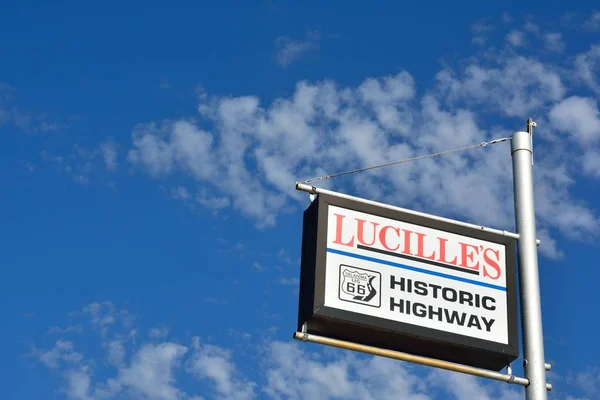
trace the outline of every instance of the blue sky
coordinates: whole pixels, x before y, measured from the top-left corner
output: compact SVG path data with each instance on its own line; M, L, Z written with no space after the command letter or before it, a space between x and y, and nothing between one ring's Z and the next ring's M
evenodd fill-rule
M535 150L536 200L546 357L553 365L551 399L596 399L600 390L596 281L600 279L596 259L600 229L598 202L600 170L600 12L591 1L574 6L532 2L512 4L399 4L344 2L168 2L47 3L24 1L4 5L0 23L0 165L4 183L0 198L0 263L4 275L0 287L2 398L15 399L333 399L388 399L404 393L406 399L522 399L522 388L296 342L291 339L296 323L302 210L309 204L308 195L294 191L294 181L503 137L523 128L528 116L537 121ZM509 143L337 179L323 186L362 197L503 229L514 230Z

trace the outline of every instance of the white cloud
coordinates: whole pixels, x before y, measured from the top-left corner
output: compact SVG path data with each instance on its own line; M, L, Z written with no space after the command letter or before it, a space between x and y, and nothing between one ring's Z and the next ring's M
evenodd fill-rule
M213 209L224 208L230 204L244 214L258 219L260 225L273 225L287 197L298 198L298 194L293 192L293 182L298 178L293 164L312 164L327 157L327 146L330 154L343 163L348 159L343 153L346 144L354 148L368 162L382 159L376 152L365 151L367 147L385 145L376 124L353 115L355 109L349 108L341 114L342 103L350 103L355 101L351 96L357 96L373 107L383 125L402 123L401 131L406 132L410 121L395 105L413 96L414 85L410 76L404 72L395 77L384 78L380 81L368 80L355 92L338 91L332 82L315 85L300 82L292 99L279 99L267 110L260 109L256 97L219 98L203 103L200 108L201 113L214 119L215 125L222 128L213 134L214 142L220 144L212 149L215 158L208 157L207 164L214 167L214 173L209 176L192 174L198 179L210 182L214 185L213 190L202 190L196 199L202 204ZM130 160L135 164L145 168L153 175L167 174L175 170L178 151L172 144L172 124L163 124L163 129L157 129L155 125L148 125L144 134L138 129L134 134L134 148L130 153ZM333 142L326 136L320 134L320 130L326 127L329 121L336 122L343 127L339 133L340 143L332 149ZM303 169L308 174L322 171L313 165L305 165ZM360 132L361 126L376 133L376 137L372 138ZM249 164L258 165L258 171L254 172L249 169ZM202 159L204 154L197 154L195 159Z
M16 89L6 83L0 82L0 126L6 123L11 124L24 132L31 133L40 133L59 131L67 128L66 125L51 121L51 119L47 114L21 109L11 104L15 100Z
M524 26L524 30L525 30L532 33L537 34L541 31L540 30L539 26L534 23L531 22L531 21L527 21Z
M115 142L111 140L108 140L100 146L101 153L107 170L110 171L116 171L117 167L117 146Z
M585 370L578 373L573 376L568 377L568 382L578 387L583 393L591 398L595 398L600 391L600 368L596 367L590 367Z
M277 253L277 258L287 264L294 264L294 263L290 257L289 253L284 249L280 249Z
M521 31L515 30L513 30L506 35L506 39L510 45L514 46L515 47L521 47L525 45L525 40L524 35Z
M591 46L587 52L577 55L575 62L576 75L579 79L590 87L594 91L598 94L600 94L600 44L596 44Z
M111 302L105 302L101 303L91 303L83 308L82 312L90 316L90 321L94 326L98 328L104 333L108 330L109 326L114 324L116 321L115 312L115 308Z
M581 143L585 146L600 140L600 113L596 101L590 98L586 98L577 96L571 96L553 106L549 113L550 121L557 129L570 135L577 142Z
M266 271L266 268L259 263L254 261L252 265L254 270L258 272L262 272Z
M522 388L513 386L498 384L489 384L485 385L479 382L483 380L468 375L460 374L442 370L434 370L430 375L428 380L433 385L441 388L457 399L497 400L515 400L522 399L524 394Z
M437 74L439 88L447 97L451 101L463 100L470 106L484 105L507 116L525 118L533 112L539 111L542 107L559 100L564 96L565 90L562 80L556 68L541 63L537 60L520 56L516 56L499 60L496 66L484 65L474 62L468 64L460 76L449 70L444 70Z
M471 39L472 43L482 46L485 44L486 40L486 38L482 36L476 36Z
M97 340L108 344L108 352L103 356L87 358L76 352L73 342L58 340L52 350L34 350L35 356L61 379L60 391L69 399L78 400L140 399L155 400L194 400L205 399L228 400L275 399L298 400L322 399L341 400L395 400L400 395L405 400L432 400L436 398L469 398L485 400L511 400L523 397L523 388L459 374L376 357L365 356L358 353L292 342L270 341L261 346L248 346L249 333L240 335L234 329L229 332L244 341L245 351L251 350L251 364L239 364L230 349L210 344L201 343L198 337L192 337L191 345L165 339L166 332L153 336L151 341L137 343L117 338L127 336L127 331L108 332L114 337L107 340L87 330L86 348L93 348ZM569 376L563 382L563 386L593 397L600 385L600 371L596 366ZM93 320L99 312L71 314ZM94 303L83 309L94 310L100 303ZM561 398L576 399L563 391ZM200 382L203 393L194 393ZM131 315L125 310L120 310L124 314Z
M56 326L51 327L48 331L48 333L66 334L71 333L83 333L84 329L81 325L75 325L73 326L68 326L64 328L63 328Z
M133 133L133 147L129 152L129 161L156 178L185 173L196 180L198 188L197 202L214 212L231 206L263 227L275 225L277 216L306 206L306 197L293 189L295 181L340 171L382 163L483 141L500 136L510 136L513 130L487 129L479 123L481 117L476 110L523 118L540 113L538 124L547 119L567 122L570 99L562 101L566 92L561 68L511 53L509 57L490 57L486 62L470 59L461 70L447 68L437 73L435 85L417 98L414 78L404 70L394 75L366 79L355 87L340 87L333 81L299 82L294 93L263 106L256 96L212 97L204 93L200 96L199 114L213 126L200 130L198 123L187 120L142 124ZM511 162L507 143L486 148L321 182L321 186L385 202L404 206L504 229L514 229ZM572 197L569 191L579 170L569 167L560 150L543 151L545 143L536 146L536 164L541 172L536 174L539 227L549 242L539 249L547 256L557 257L561 254L552 235L553 228L573 237L581 237L598 232L598 218L592 210ZM595 158L589 155L585 158L588 171L596 168ZM594 129L584 125L578 134L584 135ZM549 123L542 132L554 131Z
M82 354L76 352L72 342L59 340L53 349L48 351L35 349L34 353L43 364L55 371L63 378L64 384L61 390L69 399L86 400L103 400L117 398L142 398L150 400L181 400L189 398L186 393L176 386L175 371L182 366L183 358L189 350L186 346L168 341L157 343L143 343L138 347L133 345L132 338L136 330L131 328L131 317L127 310L117 310L111 302L103 303L93 303L83 308L83 312L72 313L70 317L84 317L103 334L99 336L102 347L106 347L106 358L93 358L85 359ZM105 380L94 377L92 368L104 364L114 367L114 375ZM88 337L87 347L93 347L94 339ZM111 332L108 327L114 327Z
M279 37L275 40L276 54L276 61L284 68L288 66L299 59L299 58L307 53L317 50L320 42L320 34L317 32L309 32L304 40L296 40L286 36Z
M415 84L414 80L410 74L406 72L402 72L394 76L388 76L381 79L367 78L358 88L358 92L365 104L372 107L381 126L391 130L399 129L401 134L408 134L410 130L410 124L413 118L410 114L410 110L406 102L414 98L415 92Z
M583 163L583 168L585 172L597 178L600 178L600 150L597 146L593 148L584 151L582 163Z
M70 363L79 363L83 358L83 356L75 351L73 343L69 341L58 340L53 348L47 351L35 348L34 353L38 355L40 360L47 366L51 368L58 368L61 362Z
M75 175L73 178L74 181L79 184L85 185L89 184L89 178L85 176L81 175Z
M166 176L175 171L191 174L196 180L212 182L218 190L231 194L233 207L258 220L258 225L264 226L273 225L275 221L275 215L271 208L279 208L283 200L282 196L264 191L257 191L258 181L244 166L246 160L249 143L246 137L245 126L246 120L245 113L255 111L246 109L248 102L244 99L224 99L217 105L226 115L222 120L224 130L221 135L219 148L213 148L213 136L187 121L165 122L159 126L154 123L139 125L134 131L134 148L129 151L128 158L131 163L145 169L154 177ZM217 202L211 201L210 205L220 207L224 201ZM201 196L198 202L203 203Z
M594 11L590 16L588 20L584 23L584 27L587 29L595 31L596 30L600 30L600 11Z
M166 327L162 326L163 327L154 328L150 329L149 333L148 334L150 338L158 339L166 337L168 334L168 330Z
M68 370L65 374L66 386L64 391L69 399L78 400L94 400L90 393L91 378L89 370L87 367L81 367L77 369Z
M552 237L550 235L547 229L538 229L537 233L537 237L541 242L539 250L542 254L549 258L557 260L562 258L564 256L564 252L558 248L556 240Z
M155 176L170 173L174 168L178 167L200 178L207 178L213 171L213 161L211 153L212 137L191 123L183 120L172 123L167 121L160 126L154 123L138 125L133 133L134 143L134 148L128 152L128 160L135 165L144 165ZM169 137L163 138L166 134Z
M188 361L186 365L186 370L198 379L207 379L213 382L216 394L215 399L239 400L249 400L255 398L255 383L247 380L240 376L232 360L230 352L220 347L200 344L196 337L193 344L194 354Z
M108 360L111 365L119 366L123 364L126 355L126 351L123 340L113 340L107 343L108 351Z
M230 200L226 197L216 196L212 196L206 193L208 191L200 191L196 197L196 201L204 207L214 211L218 211L230 206Z
M548 227L559 229L566 237L586 239L591 235L597 234L600 227L600 223L593 211L580 202L570 199L568 189L573 183L572 179L567 171L567 166L555 159L551 153L546 159L539 157L534 184L536 207L536 215L539 221L537 228L542 231ZM542 245L539 250L548 257L546 246Z
M481 19L474 23L471 27L471 31L475 34L483 34L494 30L494 26L489 22L489 19Z
M156 345L152 344L146 344L141 347L137 353L133 356L129 366L121 369L118 376L114 382L116 387L123 387L125 391L132 391L139 394L150 400L175 400L183 398L183 392L173 385L175 384L174 370L180 362L183 355L188 351L187 347L175 343L165 342Z
M544 40L545 48L550 51L558 53L562 53L565 49L565 45L563 41L562 34L557 32L550 33L546 33L544 36Z
M83 307L81 311L72 313L73 316L83 315L89 318L89 321L94 328L104 336L108 333L110 329L118 325L124 328L130 328L135 320L134 316L124 309L118 310L112 302L108 301L91 303L84 307Z
M300 344L275 341L269 347L267 355L266 383L262 390L271 399L305 400L314 399L382 400L402 398L408 400L426 400L438 398L445 398L489 400L494 399L506 400L522 398L523 393L521 388L512 388L505 384L487 381L456 373L421 367L384 358L358 356L354 353L336 350L316 353L310 352ZM302 373L298 373L297 365L302 365Z
M77 144L73 144L71 152L63 155L52 154L45 149L42 153L42 159L47 162L52 163L55 169L70 176L76 183L86 185L90 183L90 177L94 171L104 170L112 172L117 171L118 146L110 137L100 144L90 149Z
M191 196L189 192L186 187L180 186L173 189L172 190L172 197L175 199L185 201L190 200Z
M458 398L497 399L512 399L517 391L500 384L488 383L458 374L445 373L383 358L358 356L354 353L338 351L329 354L310 352L297 343L275 341L268 344L266 352L259 354L262 367L260 373L262 381L261 386L244 376L235 363L230 350L218 346L201 344L198 338L193 338L191 347L167 341L156 344L144 343L132 356L128 363L113 363L117 371L114 377L103 381L95 377L90 367L80 358L71 361L60 373L65 383L61 390L71 400L102 400L116 398L142 398L150 400L191 400L204 398L189 393L180 386L175 376L177 371L185 372L200 381L210 381L210 394L207 398L225 400L248 400L260 398L298 400L320 399L377 400L396 399L399 392L405 400L429 400L435 398L434 393L448 393ZM297 365L302 365L303 374L298 374ZM58 364L47 365L56 371Z
M426 392L426 388L421 381L400 363L380 358L373 358L360 361L350 353L339 355L333 360L322 359L318 354L305 352L295 343L277 342L272 343L269 348L268 368L266 372L266 385L263 390L271 399L281 399L298 400L319 398L324 399L346 399L377 400L398 399L398 393L402 393L402 398L408 400L427 400L432 398ZM302 365L302 373L298 373L297 365Z
M3 103L8 103L14 100L15 96L16 89L10 85L6 83L2 82L0 82L0 102Z
M597 103L594 99L585 97L573 96L558 103L550 110L549 117L556 130L567 135L567 138L574 142L580 149L584 156L576 159L580 161L584 172L596 177L600 177L600 111Z
M50 132L58 131L66 128L66 125L61 124L49 121L49 117L45 114L40 114L29 111L21 110L14 107L4 112L4 119L8 120L15 126L25 132L31 133Z
M472 43L479 45L483 45L487 40L487 36L490 32L494 30L494 26L490 23L488 19L482 19L474 23L471 27L471 31L473 34Z

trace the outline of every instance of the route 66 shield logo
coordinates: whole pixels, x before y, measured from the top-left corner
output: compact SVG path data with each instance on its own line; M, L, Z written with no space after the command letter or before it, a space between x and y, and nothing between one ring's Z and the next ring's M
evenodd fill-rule
M381 274L378 272L342 264L340 267L340 279L339 298L342 300L376 307L380 307L381 285Z

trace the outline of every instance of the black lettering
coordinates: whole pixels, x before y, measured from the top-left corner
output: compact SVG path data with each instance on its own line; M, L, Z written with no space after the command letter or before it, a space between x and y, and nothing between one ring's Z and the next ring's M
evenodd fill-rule
M444 309L444 312L446 317L446 321L447 321L452 324L456 323L461 326L464 326L466 315L467 314L463 313L459 314L458 312L454 311L452 311L451 315L448 309Z
M443 299L449 302L456 302L457 298L457 293L454 289L445 287L445 288L442 289L442 295ZM448 294L449 292L451 295L450 297Z
M420 281L415 281L414 286L415 288L414 293L418 295L425 296L427 296L428 291L427 288L427 283Z
M482 299L483 308L488 309L486 310L494 311L496 308L495 303L495 299L487 296L484 296ZM491 306L487 305L488 300L489 301L493 304Z
M429 310L429 319L433 319L433 316L436 315L439 322L440 321L441 323L442 319L442 310L444 310L440 307L436 307L437 311L434 311L434 307L430 305L428 308Z
M468 323L467 326L468 327L476 326L477 328L477 329L481 330L481 326L478 317L475 315L471 315Z
M479 294L475 294L475 307L479 308L481 307L480 302L480 296Z
M433 288L433 297L437 299L438 298L437 291L442 288L440 287L442 286L431 284L430 283L430 287Z
M394 311L396 307L398 307L400 313L404 313L404 300L402 299L400 299L398 303L396 303L394 298L392 297L390 297L390 311Z
M427 309L425 305L420 303L413 303L413 315L420 317L425 317L427 314Z
M394 290L396 286L400 286L400 290L403 291L405 291L405 278L400 278L400 281L397 281L395 277L395 276L392 275L390 281L390 289Z
M491 327L495 321L495 319L492 319L488 321L485 317L482 317L482 319L485 325L487 333L491 331Z
M459 293L460 301L459 299L460 304L468 304L469 306L473 306L472 299L473 301L473 296L472 294L468 292L460 291L460 295Z

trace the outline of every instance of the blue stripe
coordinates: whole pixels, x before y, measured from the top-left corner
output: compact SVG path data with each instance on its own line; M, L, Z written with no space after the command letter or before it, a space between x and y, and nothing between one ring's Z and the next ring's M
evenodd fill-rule
M327 248L327 252L373 262L390 266L431 275L454 280L502 291L506 291L505 287L490 284L469 279L459 277L442 273L397 263L357 254L347 252L330 248Z

